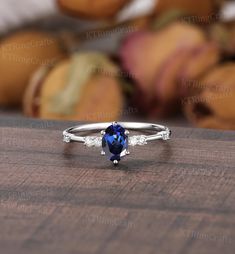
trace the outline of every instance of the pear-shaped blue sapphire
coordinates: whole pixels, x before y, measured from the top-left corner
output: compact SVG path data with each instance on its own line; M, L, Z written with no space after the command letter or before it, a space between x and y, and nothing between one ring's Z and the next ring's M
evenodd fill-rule
M121 157L126 154L125 153L128 147L128 138L126 134L125 133L125 129L120 125L116 123L114 123L108 127L105 131L105 135L103 137L102 142L102 146L104 151L106 155L108 155L111 161L120 161Z

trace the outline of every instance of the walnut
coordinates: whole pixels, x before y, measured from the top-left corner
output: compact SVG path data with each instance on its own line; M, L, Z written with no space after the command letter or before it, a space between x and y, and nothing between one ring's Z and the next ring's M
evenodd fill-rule
M213 16L215 20L216 19L218 12L219 8L224 1L222 0L173 0L175 1L169 0L159 0L157 5L156 6L156 13L159 14L172 10L180 10L184 12L186 14L190 15L188 21L191 21L191 23L200 23L200 21L204 21L204 23L211 23Z
M184 99L184 108L186 115L190 121L199 127L204 128L222 129L235 130L235 63L226 63L217 66L209 72L201 79L195 80L194 85L200 88L198 93Z
M131 0L88 0L90 1L84 0L58 0L58 3L62 11L71 15L80 17L97 19L101 18L110 18L114 16L123 6L127 4Z
M8 36L1 41L0 46L0 67L1 71L0 80L0 105L9 107L14 106L18 106L21 104L24 92L32 73L41 66L48 66L52 65L66 55L66 53L58 39L49 33L38 31L21 31Z
M32 117L36 117L44 119L74 120L87 121L111 121L118 120L122 112L123 106L123 98L121 86L119 79L121 74L118 68L107 56L100 53L92 52L80 53L75 54L70 58L59 63L55 67L48 69L39 69L33 76L31 81L26 91L24 101L24 110L25 114Z
M176 21L157 31L149 30L145 30L129 35L124 41L121 47L120 54L122 62L123 68L129 72L140 95L137 99L140 105L149 115L154 117L163 115L176 109L175 105L184 94L183 88L180 84L186 80L194 78L199 76L219 61L219 51L217 46L208 40L204 31L197 27L183 22Z

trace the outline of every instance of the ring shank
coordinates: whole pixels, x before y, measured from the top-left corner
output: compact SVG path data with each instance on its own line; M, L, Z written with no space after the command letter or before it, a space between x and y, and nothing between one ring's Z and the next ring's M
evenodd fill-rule
M155 124L151 123L128 122L118 122L122 127L128 130L147 130L156 131L156 133L152 135L147 135L146 137L146 141L158 140L161 139L165 140L169 139L170 133L170 129L162 125ZM85 142L85 137L75 135L76 133L88 131L99 131L104 130L109 127L112 123L91 123L93 124L88 124L80 125L66 129L63 133L64 137L69 137L71 141L81 142Z

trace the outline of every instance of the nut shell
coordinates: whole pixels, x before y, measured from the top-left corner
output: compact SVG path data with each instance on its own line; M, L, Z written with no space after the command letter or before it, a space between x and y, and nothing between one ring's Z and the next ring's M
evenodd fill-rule
M31 76L38 67L52 65L66 54L59 40L51 34L40 31L21 31L10 36L1 41L0 46L0 67L1 71L0 80L0 106L17 106L21 104L24 92Z
M66 13L70 15L79 17L97 19L110 18L114 16L123 6L129 2L131 1L129 0L111 0L113 1L107 0L89 0L91 1L83 0L58 0L58 6L59 4L61 10Z
M175 1L169 0L159 0L157 5L156 6L156 13L159 14L175 9L183 11L187 14L200 16L204 16L206 19L206 16L210 16L216 14L216 12L218 8L222 1L214 0L173 0ZM210 17L208 17L208 21L211 21Z
M25 104L24 102L25 112L28 116L37 117L44 119L69 120L90 121L113 121L119 119L123 108L123 97L120 83L117 77L100 73L91 77L85 84L80 92L81 93L78 100L72 108L72 112L66 113L57 111L54 107L52 101L53 102L57 94L65 93L66 86L68 85L67 78L70 72L71 66L71 59L65 60L59 63L52 69L47 71L43 70L39 70L29 86L25 94ZM36 111L32 109L36 102L32 98L36 99L38 107ZM41 75L40 79L36 78ZM37 84L35 86L35 79ZM35 93L36 90L40 92ZM45 75L42 75L43 71Z
M224 129L235 129L235 74L235 63L227 63L213 69L202 79L198 81L201 89L200 93L195 95L192 97L186 98L185 103L185 113L189 120L199 127L205 128Z

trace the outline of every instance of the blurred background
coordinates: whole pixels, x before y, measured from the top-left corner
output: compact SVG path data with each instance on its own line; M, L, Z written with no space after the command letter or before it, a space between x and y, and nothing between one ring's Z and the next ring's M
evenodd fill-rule
M1 0L0 5L0 115L52 120L68 120L96 122L120 120L166 121L177 125L226 130L235 130L235 2L223 0L76 0Z

